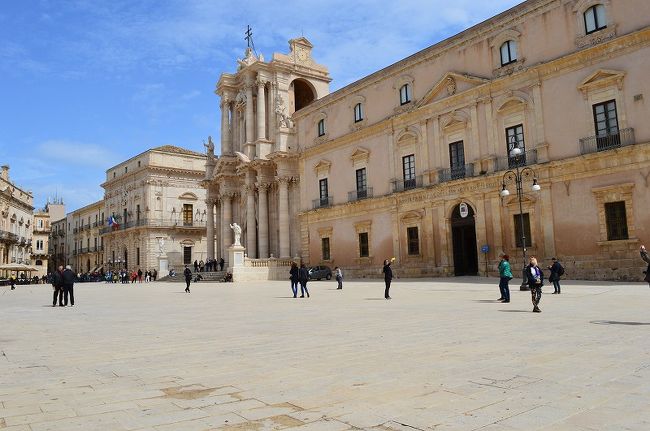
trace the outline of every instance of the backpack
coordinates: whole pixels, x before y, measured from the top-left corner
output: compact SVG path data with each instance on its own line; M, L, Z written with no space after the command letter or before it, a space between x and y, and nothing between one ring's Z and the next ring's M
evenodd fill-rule
M558 274L559 276L563 276L565 272L564 266L560 265L558 270Z

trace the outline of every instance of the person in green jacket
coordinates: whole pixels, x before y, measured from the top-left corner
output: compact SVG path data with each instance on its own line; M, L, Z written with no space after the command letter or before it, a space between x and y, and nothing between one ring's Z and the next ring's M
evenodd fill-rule
M504 254L498 266L500 277L499 287L501 294L501 298L498 300L505 303L510 303L509 281L512 279L512 274L508 255Z

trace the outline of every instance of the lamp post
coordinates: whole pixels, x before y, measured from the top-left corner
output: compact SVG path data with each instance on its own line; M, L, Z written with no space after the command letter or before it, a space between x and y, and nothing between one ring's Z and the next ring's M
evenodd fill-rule
M519 212L522 255L523 262L522 273L522 283L519 290L529 290L527 283L526 268L526 239L524 226L522 200L523 190L523 180L532 179L532 185L531 189L536 192L541 189L536 177L535 172L532 168L525 166L520 169L521 162L518 158L522 157L523 151L517 146L513 146L510 152L510 158L514 159L515 170L510 169L504 173L502 181L502 188L500 195L503 199L511 194L505 184L515 182L519 206Z

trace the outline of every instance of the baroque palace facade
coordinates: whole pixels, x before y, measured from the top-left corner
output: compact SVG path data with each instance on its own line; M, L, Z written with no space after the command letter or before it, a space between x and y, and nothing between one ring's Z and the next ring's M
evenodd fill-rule
M289 55L275 54L268 64L248 51L236 74L223 74L217 86L222 108L221 157L207 162L208 214L216 204L216 230L208 229L208 238L216 236L219 250L212 250L208 239L208 257L220 254L232 243L231 221L241 224L249 257L298 256L310 264L342 265L350 276L378 275L383 259L395 256L399 274L415 276L476 274L494 270L500 251L510 254L515 267L521 264L521 246L545 263L554 255L562 260L570 278L639 280L642 272L637 248L650 234L650 144L649 108L643 94L649 89L646 73L650 65L650 4L644 0L530 0L328 95L328 70L312 62L310 42L303 38L291 40ZM517 193L516 174L521 174L521 194Z
M7 264L31 264L31 258L33 223L33 193L23 189L12 182L9 176L9 166L1 166L0 171L0 265Z

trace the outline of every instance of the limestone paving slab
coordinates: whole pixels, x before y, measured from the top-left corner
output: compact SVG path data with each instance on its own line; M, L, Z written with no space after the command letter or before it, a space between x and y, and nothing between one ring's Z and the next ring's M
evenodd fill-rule
M650 290L647 285L565 281L562 295L543 295L540 314L531 313L530 294L513 288L511 304L496 303L498 279L464 277L452 279L396 280L391 289L392 301L383 300L383 283L373 280L346 281L342 291L335 290L335 282L310 282L311 299L292 299L286 282L215 283L193 284L191 294L183 293L184 285L163 283L120 285L100 283L76 284L74 307L50 307L51 287L43 285L0 288L0 430L91 430L132 431L288 429L309 430L564 430L649 430L650 364Z

